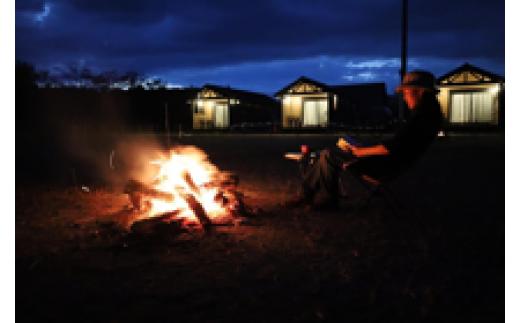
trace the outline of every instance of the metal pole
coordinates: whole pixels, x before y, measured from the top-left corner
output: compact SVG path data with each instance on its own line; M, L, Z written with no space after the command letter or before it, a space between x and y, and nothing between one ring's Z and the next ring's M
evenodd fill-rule
M408 30L408 0L402 0L402 11L401 34L401 60L400 77L401 83L407 71L407 64ZM402 98L402 95L400 95L399 102L399 120L402 121L404 120L404 114L405 104Z

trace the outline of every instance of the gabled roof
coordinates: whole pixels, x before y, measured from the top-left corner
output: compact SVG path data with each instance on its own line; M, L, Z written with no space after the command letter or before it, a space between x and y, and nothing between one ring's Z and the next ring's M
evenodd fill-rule
M225 87L212 84L205 84L201 89L201 91L205 89L213 90L223 96L223 97L237 99L243 102L246 102L262 104L262 103L267 104L276 104L276 101L274 99L267 95L255 92L243 90L236 89L229 87Z
M315 80L309 78L304 76L302 76L297 79L274 94L275 98L281 95L286 92L295 85L301 82L301 83L305 83L314 85L320 87L325 91L327 91L329 87L325 84Z
M276 93L275 96L280 96L297 84L301 82L314 85L321 88L325 92L330 92L335 94L348 100L349 102L361 105L386 105L387 96L385 83L380 82L374 83L349 84L337 85L328 85L314 80L304 76L302 76Z
M468 63L464 63L464 64L449 72L441 76L437 79L437 83L440 84L445 80L447 80L461 73L468 72L479 78L482 76L490 80L481 80L480 83L487 83L504 82L504 78L501 76L485 70L475 66Z

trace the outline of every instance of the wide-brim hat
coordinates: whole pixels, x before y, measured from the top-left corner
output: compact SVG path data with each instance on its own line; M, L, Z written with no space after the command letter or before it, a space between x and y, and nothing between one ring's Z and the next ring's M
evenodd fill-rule
M435 77L432 73L425 71L419 70L415 70L417 71L412 71L406 74L405 75L402 82L396 89L396 93L401 93L403 89L407 87L410 88L422 88L434 92L438 92L436 85L436 81Z

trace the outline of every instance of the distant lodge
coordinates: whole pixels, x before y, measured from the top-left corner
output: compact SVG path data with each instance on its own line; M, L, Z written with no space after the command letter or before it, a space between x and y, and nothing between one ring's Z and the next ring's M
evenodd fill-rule
M300 77L274 95L281 100L282 128L326 128L332 125L350 126L361 125L382 125L391 121L392 113L389 107L385 83L379 83L348 85L341 85L331 86L305 77Z
M438 97L446 122L447 126L452 128L457 127L480 126L496 127L503 125L504 111L504 78L500 76L466 63L459 67L438 78L437 82L439 91Z
M389 107L385 83L377 83L352 85L330 86L305 77L301 77L275 94L277 99L258 93L213 85L206 85L198 91L195 98L191 101L193 117L193 130L239 128L240 125L269 124L273 127L280 126L284 129L325 129L332 126L383 125L391 121L392 113Z
M193 129L227 129L234 125L238 125L244 123L271 123L277 121L278 107L278 103L272 98L263 94L213 85L206 85L196 93L196 97L192 100L193 122Z
M132 88L127 91L101 91L83 88L43 88L39 90L39 109L17 111L17 119L39 122L56 117L62 118L58 122L81 127L108 128L116 130L153 132L194 130L199 131L209 130L230 131L238 130L253 131L295 131L367 129L381 129L391 126L397 119L398 99L394 94L388 95L385 83L371 83L348 85L330 85L305 77L300 77L277 92L273 96L209 84L199 88L146 90L141 88ZM437 85L439 90L438 97L445 119L446 129L463 128L501 128L504 123L504 78L469 64L464 64L438 78Z
M396 120L398 100L394 95L388 95L385 83L373 83L338 85L330 85L302 76L275 93L276 100L264 94L213 85L206 85L196 93L196 97L191 102L193 121L192 126L194 130L209 129L238 129L240 125L267 124L274 125L284 130L374 128L383 128ZM437 83L439 91L438 97L445 119L445 128L496 127L503 125L504 95L504 78L500 76L466 63L438 78Z

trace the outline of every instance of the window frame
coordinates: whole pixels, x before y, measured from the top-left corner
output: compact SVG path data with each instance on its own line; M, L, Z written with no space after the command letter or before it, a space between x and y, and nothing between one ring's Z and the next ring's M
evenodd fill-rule
M468 89L450 90L449 94L448 115L448 119L449 123L454 125L475 124L496 124L497 120L494 109L494 99L493 95L489 92L487 88L481 88L475 89ZM472 120L473 118L474 108L473 104L473 100L472 93L488 93L491 97L491 106L490 106L492 118L490 121L468 121L456 122L452 121L453 109L453 96L457 94L471 94L470 111L470 115L469 119Z

